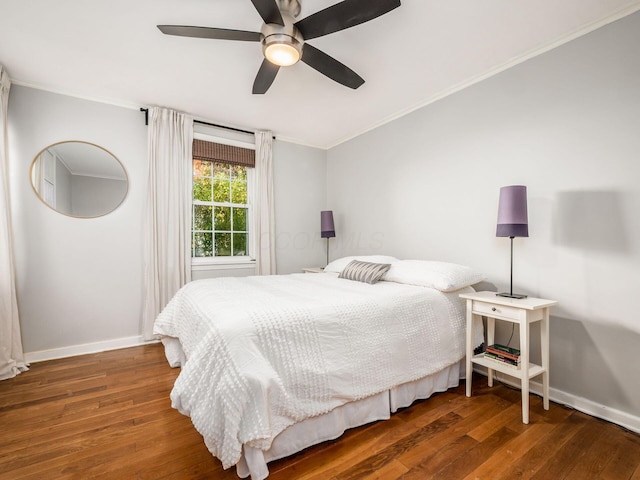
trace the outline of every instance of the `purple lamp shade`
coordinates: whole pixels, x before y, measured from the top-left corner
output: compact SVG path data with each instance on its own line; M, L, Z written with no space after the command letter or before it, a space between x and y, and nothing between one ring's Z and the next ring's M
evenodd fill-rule
M508 186L500 188L496 237L528 237L527 193L526 192L526 186L518 185Z
M333 216L333 211L321 211L321 238L328 238L335 237L335 230Z

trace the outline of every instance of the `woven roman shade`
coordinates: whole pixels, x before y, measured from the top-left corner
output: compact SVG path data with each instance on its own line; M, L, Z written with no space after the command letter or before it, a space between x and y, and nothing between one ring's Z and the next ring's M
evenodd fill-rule
M255 150L197 139L193 140L193 151L192 155L194 160L208 161L242 166L246 167L255 168Z

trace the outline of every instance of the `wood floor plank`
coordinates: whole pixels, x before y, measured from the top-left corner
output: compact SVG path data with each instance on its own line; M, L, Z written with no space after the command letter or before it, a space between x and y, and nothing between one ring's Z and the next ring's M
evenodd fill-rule
M82 478L82 471L80 467L83 463L87 465L104 462L109 458L113 460L136 446L132 444L119 444L113 445L104 444L97 446L78 448L65 448L52 454L39 456L38 461L20 465L12 465L6 474L0 474L0 479L15 480L15 479L28 480L57 479L73 477Z
M392 444L380 451L364 459L357 464L345 471L335 476L336 479L343 480L351 480L364 477L371 474L397 459L401 459L403 454L414 449L418 445L427 440L437 435L439 432L447 430L457 422L461 421L463 418L451 412L426 426L413 432L402 439Z
M394 460L386 465L382 468L362 478L362 480L395 480L401 478L406 480L406 475L405 475L408 470L404 465L399 462Z
M26 452L36 449L41 452L45 452L51 449L59 448L61 442L67 445L73 445L76 441L80 441L87 436L98 438L109 433L109 429L118 426L123 429L129 429L137 424L141 423L157 414L157 408L162 407L160 415L167 415L167 400L158 400L145 405L124 405L117 409L108 409L100 415L93 415L85 417L78 417L63 423L56 422L52 425L48 425L45 421L39 428L29 429L23 432L23 436L30 438L29 448ZM175 421L183 421L179 414L175 416L176 412L171 412Z
M455 461L455 459L477 445L478 441L467 435L463 435L446 444L443 448L439 449L436 455L425 458L425 460L411 468L407 474L403 478L403 480L420 480L431 477Z
M539 442L553 430L554 426L550 424L540 422L529 426L524 432L516 436L511 440L506 442L495 450L492 455L465 477L465 480L473 480L481 478L505 478L504 471L511 465L518 461L535 445Z
M606 465L598 478L602 480L624 480L632 478L636 469L640 475L640 436L625 431L621 433L620 443Z
M474 414L469 414L460 421L441 431L421 444L416 448L410 450L400 456L400 461L407 466L411 468L417 465L433 458L438 455L440 451L450 443L463 436L468 434L469 430L473 429L485 422L489 419L500 414L504 407L502 401L490 395L484 395L477 398L475 404L476 409ZM454 409L453 413L457 414L460 409ZM472 410L467 409L467 413Z
M458 479L463 478L485 461L497 450L504 444L515 438L516 433L505 427L503 427L481 442L469 449L461 455L457 457L450 463L433 475L429 476L435 480L441 480Z
M612 425L606 423L601 421L599 431L598 442L587 447L583 457L565 477L566 480L581 480L585 478L598 478L600 474L610 459L615 453L619 446L620 438Z
M506 479L512 479L527 480L533 476L545 463L550 458L570 439L574 436L579 429L583 427L587 420L584 416L579 416L575 415L564 418L562 422L557 422L552 430L545 436L541 438L525 453L518 459L507 465L507 469L503 470L500 476ZM491 456L500 462L503 459L498 455Z
M150 465L141 470L140 464L132 463L127 465L123 465L113 471L96 476L93 480L109 480L113 478L136 478L136 480L154 480L171 475L180 474L195 465L199 465L199 470L206 466L206 472L216 472L216 478L222 474L222 468L220 464L216 462L214 458L202 443L200 448L195 444L188 449L193 453L184 454L182 449L174 449L170 452L163 452L157 453L153 456L146 457L146 461Z
M486 421L469 431L468 436L478 441L482 441L499 429L510 423L521 419L522 411L520 404L513 404L507 408L500 414L487 419Z
M546 480L552 478L563 478L582 460L589 446L598 442L599 434L599 429L598 420L591 422L587 422L560 448L549 458L543 467L536 472L531 478L534 480Z
M154 434L154 445L148 445L144 448L139 448L138 444L134 444L134 448L121 454L116 462L95 463L89 466L83 466L83 474L88 478L94 479L123 478L130 476L137 476L141 465L152 465L160 461L165 460L167 456L175 456L177 452L188 451L197 446L202 445L201 440L193 435L191 431L175 431L168 435L164 429L164 425L159 425L152 434ZM201 458L199 464L207 460L210 467L215 467L215 462L209 453L209 459ZM130 437L125 440L136 440Z
M346 480L381 479L385 480L460 479L522 479L640 480L640 436L584 414L552 404L549 411L543 410L541 398L531 395L531 424L521 424L520 392L502 385L487 387L485 377L475 375L472 398L466 398L464 384L400 410L387 421L377 422L350 430L338 439L320 444L269 465L271 473L269 480ZM180 370L168 367L161 344L157 344L33 364L30 371L0 383L0 480L84 479L109 480L236 480L235 468L223 470L219 461L211 456L190 420L171 408L169 394Z

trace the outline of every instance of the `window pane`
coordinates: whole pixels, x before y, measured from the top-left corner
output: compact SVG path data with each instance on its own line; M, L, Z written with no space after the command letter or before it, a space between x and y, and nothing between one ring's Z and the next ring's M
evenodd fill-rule
M194 257L208 257L213 255L213 241L212 243L213 235L211 232L207 233L202 232L198 232L193 234L193 243L192 248Z
M232 203L241 204L247 204L247 183L239 180L233 180L232 183L232 200L231 198Z
M211 178L195 177L193 179L193 199L203 201L210 202L212 199Z
M224 230L229 231L231 230L231 207L222 207L216 206L214 212L214 228L216 231L220 230Z
M233 231L247 231L247 209L243 208L233 208Z
M246 247L247 243L246 238L247 240L247 234L233 233L233 256L242 256L247 255Z
M228 164L214 163L213 168L213 176L217 179L229 179L230 177L230 167Z
M212 207L205 205L194 205L193 218L193 230L213 230L212 213Z
M246 181L247 179L246 167L238 166L233 166L231 167L232 179L237 179Z
M211 162L197 160L193 160L193 176L202 176L206 177L211 176L212 166Z
M231 256L231 233L215 233L215 256Z
M213 197L215 202L230 202L230 182L226 180L214 180L214 193Z

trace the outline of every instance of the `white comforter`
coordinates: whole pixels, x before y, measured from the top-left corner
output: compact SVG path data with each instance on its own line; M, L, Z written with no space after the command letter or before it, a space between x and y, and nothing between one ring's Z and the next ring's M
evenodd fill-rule
M190 417L212 454L219 458L226 469L239 461L243 444L266 451L276 435L292 424L327 412L340 405L378 393L400 384L424 377L458 361L464 356L465 329L464 305L457 296L461 291L445 294L433 289L383 282L372 285L337 278L329 274L296 274L280 276L211 279L191 282L180 290L155 321L154 334L178 338L187 357L171 394L172 406Z

